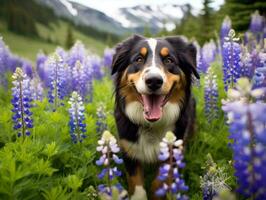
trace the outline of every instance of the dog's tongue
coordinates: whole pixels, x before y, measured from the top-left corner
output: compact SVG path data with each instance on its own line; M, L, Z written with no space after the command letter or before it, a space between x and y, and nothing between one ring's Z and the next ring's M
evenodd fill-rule
M142 95L143 102L144 106L144 117L149 121L156 121L160 119L162 114L162 109L161 107L163 103L164 97L159 95Z

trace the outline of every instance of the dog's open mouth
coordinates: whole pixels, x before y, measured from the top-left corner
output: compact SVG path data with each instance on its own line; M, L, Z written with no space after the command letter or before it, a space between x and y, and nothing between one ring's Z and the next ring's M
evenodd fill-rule
M144 109L144 118L149 121L153 122L158 120L161 118L162 114L162 108L164 104L165 96L150 94L152 95L141 95L142 97L142 101Z
M143 106L143 114L145 119L151 122L154 122L158 120L162 117L162 114L163 106L167 103L171 96L175 87L176 83L174 83L171 88L168 94L166 95L148 94L139 94L135 86L134 87L135 90L138 95L138 98L140 102Z

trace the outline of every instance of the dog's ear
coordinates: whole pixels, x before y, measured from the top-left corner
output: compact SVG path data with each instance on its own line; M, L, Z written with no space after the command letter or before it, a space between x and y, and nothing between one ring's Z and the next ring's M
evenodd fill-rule
M186 68L188 67L190 72L194 74L197 79L200 79L200 77L197 71L196 66L197 66L196 59L197 51L195 46L191 43L188 44L185 40L180 37L176 36L172 37L169 37L165 38L173 47L176 51L178 57L181 62Z
M137 42L142 39L144 39L145 38L139 35L135 34L134 35L130 37L124 41L118 44L115 49L115 53L113 57L112 66L112 71L111 73L112 75L118 72L125 70L129 63L129 55L133 45Z

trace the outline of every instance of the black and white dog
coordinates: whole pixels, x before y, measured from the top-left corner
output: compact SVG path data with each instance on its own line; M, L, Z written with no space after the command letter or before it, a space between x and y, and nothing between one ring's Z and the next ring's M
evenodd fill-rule
M116 100L115 111L115 117L120 139L120 143L124 153L124 158L128 181L131 200L143 200L147 199L147 193L144 187L142 166L146 163L154 163L158 162L159 144L167 131L173 131L178 139L183 139L193 128L195 113L195 103L191 95L192 74L199 79L199 75L196 70L196 48L191 44L187 44L181 37L151 38L146 38L135 34L134 36L117 45L112 65L112 72L115 76L115 96ZM160 184L155 180L152 185L151 194ZM155 196L150 198L157 199Z

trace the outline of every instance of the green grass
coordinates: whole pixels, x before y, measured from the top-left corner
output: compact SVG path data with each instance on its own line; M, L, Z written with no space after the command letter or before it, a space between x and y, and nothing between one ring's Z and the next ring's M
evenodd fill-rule
M38 51L42 50L46 53L50 53L50 52L54 51L57 46L64 46L65 42L66 32L68 24L66 22L60 21L56 24L51 24L52 30L39 24L37 26L39 33L42 39L28 37L19 35L8 31L5 22L0 20L0 34L3 38L5 43L8 45L12 52L18 55L34 61L38 52ZM73 34L75 39L82 41L85 45L92 53L100 54L104 51L105 46L104 42L94 39L74 29ZM57 44L46 42L47 38L51 38L55 41L57 41Z
M69 122L67 98L65 101L65 106L60 108L55 112L51 112L51 107L46 99L42 102L38 102L33 109L34 126L31 137L27 138L25 142L16 137L16 133L12 128L12 118L10 99L10 84L8 91L4 90L0 90L0 183L0 199L84 199L88 199L87 196L92 194L96 187L100 182L97 178L96 174L101 170L94 165L95 161L99 156L95 151L97 140L100 136L96 132L96 124L97 117L96 112L98 105L102 102L106 107L108 128L115 136L117 133L113 113L114 99L112 94L113 90L112 82L109 77L105 77L102 81L94 81L93 103L85 103L86 110L85 114L87 127L87 137L83 144L77 145L72 143L69 134L68 120ZM204 78L202 75L200 87L193 86L193 92L197 102L197 115L196 134L189 142L186 147L185 156L186 168L182 170L186 183L189 187L188 196L193 200L198 200L202 199L202 194L200 186L200 176L203 176L205 172L204 168L208 153L210 153L219 167L223 167L229 178L226 183L234 190L236 186L235 180L233 175L232 158L232 153L228 146L228 128L225 124L225 118L221 109L219 109L219 118L210 123L207 120L204 114L204 90L203 88ZM225 97L221 75L221 66L220 62L216 62L212 66L218 74L219 97L219 101ZM152 176L148 171L148 178L146 178L147 188L149 188ZM125 178L119 180L127 188ZM221 102L218 107L221 108Z

